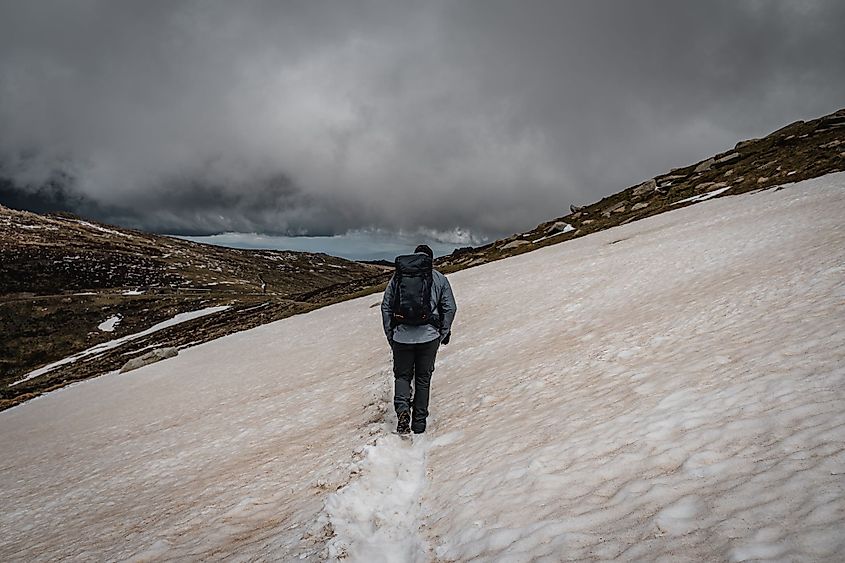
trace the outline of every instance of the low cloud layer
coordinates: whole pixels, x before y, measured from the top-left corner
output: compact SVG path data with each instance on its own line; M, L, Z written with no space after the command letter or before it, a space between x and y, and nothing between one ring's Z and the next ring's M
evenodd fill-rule
M196 235L231 231L294 235L337 234L360 229L462 231L482 236L514 232L564 213L570 202L587 203L672 167L696 161L746 138L765 134L793 120L817 117L845 106L844 3L836 1L728 1L701 3L668 1L516 2L505 1L149 2L81 1L0 2L0 177L0 201L8 204L72 209L102 220L158 231Z

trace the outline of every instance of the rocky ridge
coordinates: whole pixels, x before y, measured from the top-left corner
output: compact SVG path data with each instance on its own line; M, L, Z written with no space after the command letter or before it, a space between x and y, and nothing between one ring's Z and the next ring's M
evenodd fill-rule
M529 231L513 235L481 247L460 249L438 261L441 270L449 272L520 254L667 211L715 197L721 197L781 186L845 169L845 108L825 117L805 122L797 121L762 138L741 141L733 148L696 163L681 167L641 182L585 207L571 206L570 213L543 223Z

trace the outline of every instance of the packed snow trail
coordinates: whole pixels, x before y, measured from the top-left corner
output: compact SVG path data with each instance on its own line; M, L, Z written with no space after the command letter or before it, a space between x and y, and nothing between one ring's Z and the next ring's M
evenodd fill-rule
M718 198L531 253L449 275L460 307L451 344L440 350L431 390L436 430L410 458L424 453L425 480L417 474L407 481L418 503L392 507L417 549L400 557L444 560L558 561L563 559L840 561L845 559L845 245L845 173L760 193ZM373 295L232 335L182 352L177 358L122 375L111 375L69 387L0 414L1 560L110 559L321 560L335 547L390 548L391 536L356 544L359 525L400 496L384 493L402 484L397 473L373 479L381 469L401 467L385 434L385 407L380 397L390 364ZM347 494L351 526L325 527Z
M420 534L423 517L421 503L426 486L426 460L431 449L452 443L460 433L450 432L437 436L435 416L430 416L426 434L403 436L395 435L396 418L392 411L392 374L386 369L381 393L382 399L377 412L386 413L379 428L374 429L379 436L374 443L363 448L360 452L361 461L350 468L356 478L327 499L324 511L317 523L317 528L330 530L330 539L320 557L330 561L342 561L350 563L392 563L397 562L422 563L431 559L431 550Z

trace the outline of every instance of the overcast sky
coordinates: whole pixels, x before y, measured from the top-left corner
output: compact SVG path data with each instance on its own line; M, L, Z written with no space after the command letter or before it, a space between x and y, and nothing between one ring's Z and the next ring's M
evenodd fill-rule
M674 167L700 160L747 138L766 134L794 120L815 118L845 106L845 1L490 1L231 1L0 0L0 174L14 182L0 186L0 203L33 206L64 206L96 219L163 232L189 234L243 232L322 235L367 230L439 233L468 241L519 231L567 212L570 203L586 204Z

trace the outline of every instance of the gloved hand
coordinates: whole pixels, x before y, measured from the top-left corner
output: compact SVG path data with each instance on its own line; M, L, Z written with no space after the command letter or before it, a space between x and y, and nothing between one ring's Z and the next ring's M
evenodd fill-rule
M448 331L445 335L441 335L441 345L445 345L449 344L451 336L451 331Z

